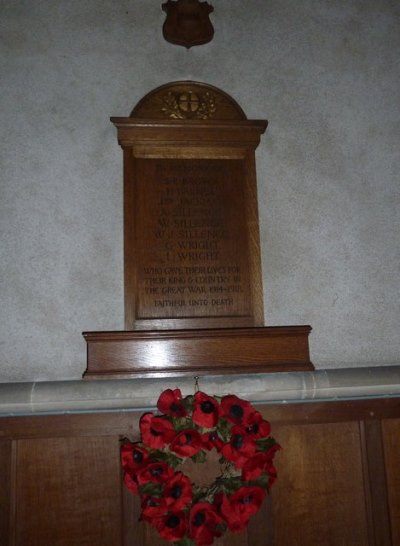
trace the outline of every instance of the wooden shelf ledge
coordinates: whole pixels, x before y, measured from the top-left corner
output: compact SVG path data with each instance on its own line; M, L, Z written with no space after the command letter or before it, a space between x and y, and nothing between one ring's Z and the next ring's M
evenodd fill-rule
M83 332L87 345L87 369L84 375L85 379L164 377L239 373L311 371L315 369L310 360L308 338L311 326L276 326L266 327L206 329L188 330L169 330L97 332Z

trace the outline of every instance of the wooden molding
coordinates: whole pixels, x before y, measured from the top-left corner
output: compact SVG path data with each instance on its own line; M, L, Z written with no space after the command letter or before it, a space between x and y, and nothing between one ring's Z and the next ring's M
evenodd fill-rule
M287 327L237 328L163 331L87 332L83 334L87 342L88 364L84 377L90 379L148 377L163 377L189 375L197 375L289 371L310 371L314 369L309 357L308 336L311 330L310 326L293 326Z

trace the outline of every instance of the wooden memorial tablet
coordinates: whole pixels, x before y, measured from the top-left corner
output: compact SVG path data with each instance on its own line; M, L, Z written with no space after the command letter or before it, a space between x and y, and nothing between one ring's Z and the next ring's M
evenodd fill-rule
M124 152L125 329L168 329L263 326L263 305L255 164L254 153L268 122L263 120L247 120L242 110L232 98L216 88L203 84L188 82L177 82L157 89L142 99L129 118L111 118L118 129L118 138Z
M255 150L267 126L266 120L248 120L239 105L224 92L208 85L191 82L176 82L158 88L145 96L127 118L111 118L118 130L118 140L124 151L124 250L125 332L86 332L88 363L84 378L164 377L184 375L313 370L308 345L309 326L264 327L264 319L255 161Z

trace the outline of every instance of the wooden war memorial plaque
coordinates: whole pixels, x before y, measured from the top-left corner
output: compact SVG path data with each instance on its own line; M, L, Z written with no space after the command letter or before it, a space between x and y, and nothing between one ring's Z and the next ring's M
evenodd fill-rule
M263 324L263 308L255 164L254 153L268 122L247 120L241 108L226 94L205 84L178 82L157 89L145 97L134 110L130 118L111 118L118 129L119 141L124 150L125 175L124 179L125 211L124 220L125 242L125 329L166 329L259 326Z
M264 319L255 157L255 151L267 126L267 120L248 120L239 105L228 95L215 87L195 82L174 82L158 88L146 95L127 118L111 118L118 131L118 140L124 153L124 242L125 332L84 332L88 350L88 363L84 378L160 377L184 375L312 370L308 345L310 326L264 327Z

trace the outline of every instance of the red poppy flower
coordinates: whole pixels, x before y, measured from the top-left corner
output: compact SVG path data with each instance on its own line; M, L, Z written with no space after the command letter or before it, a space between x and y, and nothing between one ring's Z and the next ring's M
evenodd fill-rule
M179 433L174 439L171 443L170 449L179 455L183 457L190 457L194 455L199 452L202 447L202 440L200 434L196 430L192 429L188 429Z
M198 546L204 546L211 545L213 542L215 537L220 537L222 534L223 526L221 526L223 519L217 512L214 506L206 502L201 502L194 505L190 511L189 522L189 529L190 537L193 538Z
M154 413L144 413L140 420L140 430L143 442L150 447L154 449L158 449L162 448L171 441L175 434L175 431L173 425L166 418L154 416Z
M230 503L234 510L238 511L242 517L247 519L257 512L260 508L265 496L265 491L261 487L257 486L250 486L248 487L243 487L236 491L230 498Z
M174 476L165 484L163 495L164 500L169 510L174 511L182 510L185 506L191 502L192 498L192 485L189 478L181 472L176 472Z
M203 448L209 451L215 448L220 452L224 444L223 442L216 431L212 431L201 435Z
M163 483L169 480L174 474L174 470L167 463L163 462L158 462L154 463L151 463L142 469L138 471L137 476L137 481L139 485L142 485L150 482L157 483Z
M185 536L187 528L185 516L184 512L180 511L175 512L169 512L163 517L154 519L152 523L158 531L161 537L168 541L174 542L179 540Z
M141 468L146 465L149 459L149 455L147 451L141 447L136 443L126 442L121 447L121 459L122 467L125 471L130 473L134 473Z
M242 427L234 426L232 429L232 433L230 442L224 445L221 451L222 455L228 460L233 462L237 468L242 468L249 458L255 454L256 450L256 444L254 439L249 435L246 432Z
M276 470L273 464L273 458L276 451L281 448L277 443L264 453L257 453L245 463L242 469L242 479L245 481L249 481L257 478L264 473L269 476L269 480L268 485L271 486L276 479L277 475Z
M141 519L145 520L150 521L156 518L159 518L163 516L168 512L167 507L164 498L150 496L146 494L143 498L141 507L142 505Z
M257 439L260 438L265 438L269 436L271 431L270 423L268 421L264 420L262 416L259 412L255 411L249 415L246 421L245 428L246 432L252 436Z
M194 407L192 417L193 422L197 425L201 427L207 428L211 428L215 427L218 421L220 412L220 408L219 404L216 399L200 391L195 393L194 398Z
M268 462L265 467L265 473L269 476L269 480L268 484L270 488L276 480L277 476L276 468L273 464L273 459L275 455L276 452L281 449L280 445L276 443L271 448L270 447L266 453L266 454L268 461Z
M139 493L137 480L135 475L132 475L126 472L125 471L123 478L124 483L127 488L133 493L137 494Z
M230 500L225 493L219 492L214 497L214 505L217 511L223 518L227 525L229 529L235 532L244 529L246 526L247 522L240 518L240 515L237 510L236 512L231 505Z
M161 413L175 417L184 417L187 415L187 411L182 402L182 395L180 389L167 389L161 393L157 403L157 408Z
M228 395L223 397L221 401L221 405L223 412L223 416L232 422L236 424L241 424L247 422L249 415L255 411L252 405L247 401L241 399L235 395Z
M264 498L265 494L264 490L261 487L255 486L243 487L236 491L233 495L228 498L222 493L217 500L218 507L230 530L234 532L238 532L242 530L246 527L251 516L255 514L260 508Z
M264 471L264 466L267 462L266 458L265 453L256 453L255 455L246 461L242 468L242 479L245 481L249 481L258 478Z

